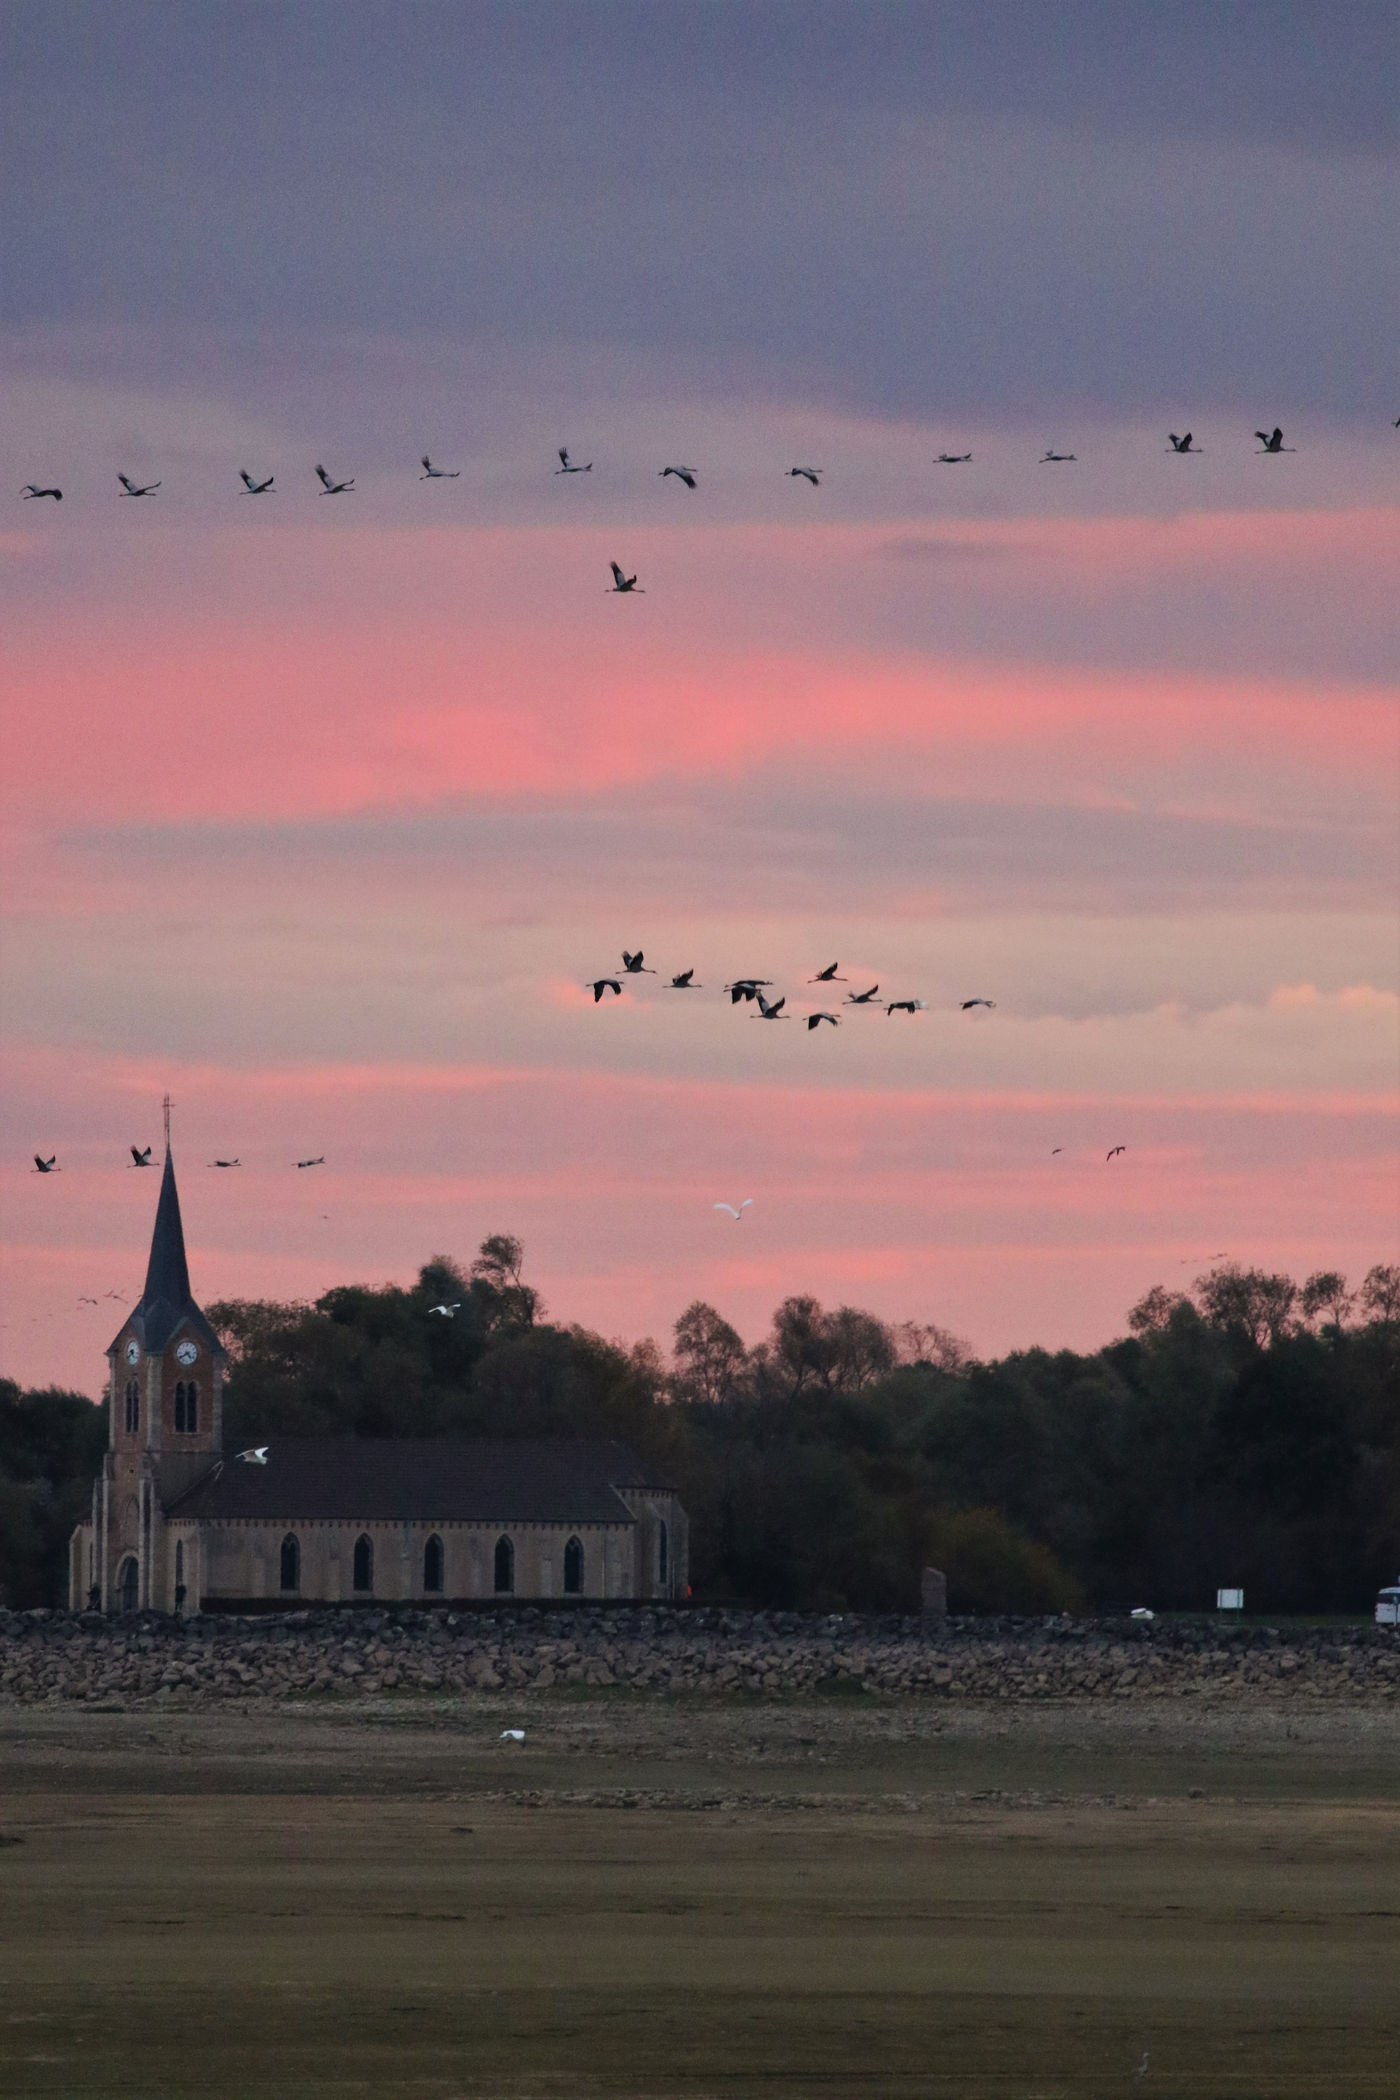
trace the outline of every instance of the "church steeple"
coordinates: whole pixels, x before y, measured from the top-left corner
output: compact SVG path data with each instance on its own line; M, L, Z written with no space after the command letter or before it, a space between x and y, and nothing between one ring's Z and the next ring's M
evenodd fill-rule
M167 1149L143 1295L136 1309L145 1323L147 1351L160 1348L188 1305L192 1304L179 1201L171 1151Z
M122 1330L133 1334L148 1357L161 1354L179 1327L188 1325L213 1351L219 1348L218 1340L192 1296L172 1154L168 1142L143 1292Z
M192 1297L179 1200L170 1145L167 1107L165 1158L143 1292L109 1348L109 1445L94 1511L94 1584L104 1608L136 1609L172 1597L178 1610L187 1582L178 1556L166 1565L163 1509L216 1464L222 1445L222 1388L226 1355L219 1338Z

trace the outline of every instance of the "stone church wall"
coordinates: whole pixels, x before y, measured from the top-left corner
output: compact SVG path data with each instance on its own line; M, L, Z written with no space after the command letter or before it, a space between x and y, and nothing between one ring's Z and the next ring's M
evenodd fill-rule
M327 1521L261 1524L245 1520L201 1523L201 1595L206 1604L423 1601L434 1597L479 1601L496 1595L496 1545L505 1536L513 1548L513 1597L540 1600L565 1596L565 1555L570 1539L578 1539L582 1552L581 1596L592 1600L638 1596L636 1554L631 1526L367 1522L363 1524ZM441 1586L435 1593L426 1587L428 1546L435 1537L442 1544ZM369 1541L371 1582L366 1589L356 1586L356 1548L363 1539ZM297 1582L290 1590L282 1585L283 1546L294 1539Z
M513 1549L512 1597L543 1601L572 1594L591 1601L684 1599L688 1580L688 1526L677 1499L667 1491L627 1491L623 1495L637 1521L630 1525L305 1521L165 1519L155 1503L149 1527L143 1527L137 1495L118 1500L108 1552L108 1608L118 1609L119 1572L130 1554L140 1566L139 1606L166 1611L212 1607L487 1599L496 1595L496 1545L505 1536ZM87 1604L94 1533L86 1522L73 1533L70 1551L70 1608ZM367 1590L356 1586L356 1547L363 1538L370 1542L371 1582ZM434 1537L441 1543L441 1588L428 1589L427 1548ZM580 1588L568 1589L565 1558L573 1538L581 1548ZM295 1585L283 1588L283 1546L289 1535L295 1542Z

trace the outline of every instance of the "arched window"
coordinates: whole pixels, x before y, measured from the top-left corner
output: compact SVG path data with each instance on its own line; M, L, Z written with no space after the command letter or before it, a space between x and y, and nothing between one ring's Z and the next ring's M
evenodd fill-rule
M127 1556L122 1562L118 1571L117 1588L119 1609L123 1612L136 1612L139 1600L139 1570L135 1556Z
M497 1594L509 1594L514 1592L514 1548L511 1540L504 1535L497 1540L494 1556L494 1589Z
M657 1542L658 1576L661 1584L666 1585L669 1580L669 1547L668 1528L664 1520L658 1521Z
M423 1562L423 1590L429 1593L442 1593L444 1586L444 1549L442 1539L434 1533L425 1543Z
M126 1385L124 1399L125 1405L124 1420L126 1432L133 1435L139 1428L139 1386L137 1380L131 1378Z
M184 1382L180 1380L175 1387L175 1429L177 1433L184 1433L186 1429L186 1390Z
M198 1386L196 1381L192 1379L186 1385L186 1419L185 1424L186 1434L195 1435L198 1429Z
M576 1535L568 1540L564 1550L563 1569L563 1586L566 1594L581 1594L583 1587L584 1557L582 1543Z
M184 1548L183 1541L177 1540L175 1550L174 1574L176 1587L181 1589L184 1585Z
M373 1593L373 1543L367 1535L361 1535L355 1545L353 1557L353 1587L356 1592Z
M288 1533L281 1542L280 1553L280 1587L283 1592L297 1592L300 1585L300 1559L299 1542L294 1534ZM356 1575L356 1587L360 1587L358 1572L358 1552L357 1548Z

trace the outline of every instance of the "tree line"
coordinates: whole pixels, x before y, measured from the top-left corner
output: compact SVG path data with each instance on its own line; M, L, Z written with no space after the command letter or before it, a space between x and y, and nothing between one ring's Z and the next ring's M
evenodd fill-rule
M229 1352L224 1434L230 1447L304 1434L616 1437L672 1479L692 1520L692 1588L697 1599L816 1611L915 1609L924 1565L946 1570L953 1610L1207 1609L1218 1586L1243 1586L1252 1609L1329 1612L1364 1610L1400 1566L1400 1268L1376 1266L1355 1290L1335 1271L1305 1280L1223 1263L1180 1292L1156 1286L1128 1313L1126 1335L1089 1354L1033 1348L980 1362L946 1329L790 1296L753 1348L713 1306L696 1301L677 1320L670 1353L548 1321L514 1238L493 1235L470 1265L435 1256L410 1287L342 1285L310 1304L228 1300L207 1309ZM67 1534L84 1509L107 1435L105 1410L78 1394L0 1384L0 1600L16 1605L62 1601Z

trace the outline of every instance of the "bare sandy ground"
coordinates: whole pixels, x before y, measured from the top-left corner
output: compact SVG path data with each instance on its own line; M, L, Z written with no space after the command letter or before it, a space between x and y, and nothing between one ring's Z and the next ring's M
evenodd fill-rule
M1385 1710L1087 1705L1002 1709L860 1699L724 1702L530 1696L105 1714L62 1708L0 1711L0 2089L6 2095L638 2095L959 2095L1400 2096L1400 1724Z

